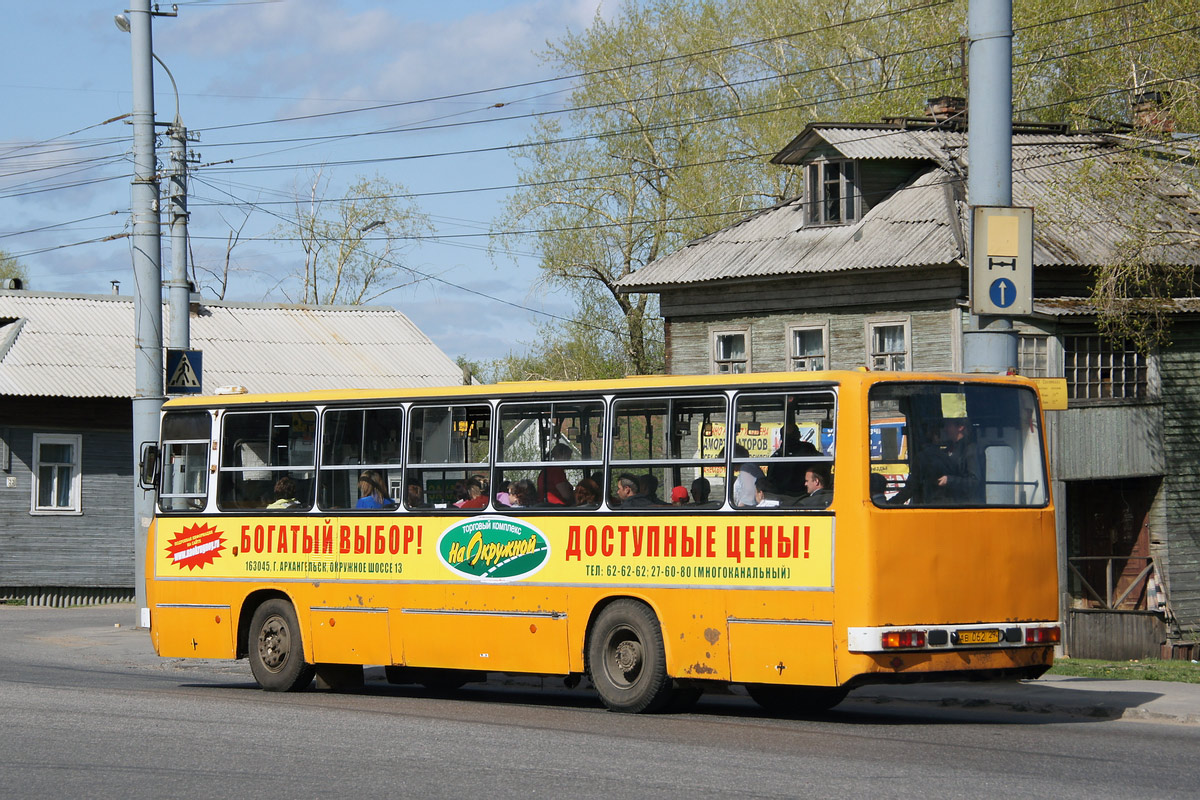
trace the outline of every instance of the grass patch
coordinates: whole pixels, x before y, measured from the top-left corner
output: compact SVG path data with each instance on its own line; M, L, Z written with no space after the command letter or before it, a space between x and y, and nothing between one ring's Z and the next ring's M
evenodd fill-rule
M1113 661L1067 658L1058 658L1047 674L1102 679L1131 679L1169 681L1191 683L1200 683L1200 664L1191 661L1150 659L1130 661Z

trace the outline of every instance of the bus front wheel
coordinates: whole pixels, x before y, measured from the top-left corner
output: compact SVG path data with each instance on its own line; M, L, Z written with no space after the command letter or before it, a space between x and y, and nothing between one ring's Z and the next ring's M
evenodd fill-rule
M252 617L250 630L249 657L252 672L259 686L266 691L288 692L303 690L312 682L315 672L315 666L304 662L302 639L298 622L292 605L284 599L275 598L265 601L255 611Z
M652 610L644 604L633 600L622 599L615 601L602 610L593 625L587 648L587 666L590 679L604 703L610 710L631 713L660 711L669 704L673 695L672 681L667 673L661 628Z

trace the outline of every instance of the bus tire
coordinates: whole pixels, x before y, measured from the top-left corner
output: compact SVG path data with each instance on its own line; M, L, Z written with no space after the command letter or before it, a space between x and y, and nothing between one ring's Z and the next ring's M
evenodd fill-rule
M745 688L752 699L761 707L770 713L788 716L802 716L824 712L832 708L842 701L848 693L848 689L841 687L821 687L768 684L746 684Z
M248 655L253 676L264 691L286 692L299 691L307 688L312 681L315 673L315 666L304 662L303 644L299 624L292 606L286 599L273 598L262 603L254 612L251 622Z
M615 601L603 609L592 626L587 645L587 668L590 679L604 704L612 711L629 713L662 711L670 702L674 693L672 681L667 673L663 637L658 620L649 607L638 601L622 599Z

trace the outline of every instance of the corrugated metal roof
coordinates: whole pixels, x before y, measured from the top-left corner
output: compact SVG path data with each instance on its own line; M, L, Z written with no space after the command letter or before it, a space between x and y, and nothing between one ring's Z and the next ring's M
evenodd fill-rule
M802 199L785 203L689 244L625 277L619 284L626 291L657 291L667 287L721 280L866 269L963 263L969 210L966 197L967 133L941 130L900 130L886 126L810 127L777 157L801 155L824 141L851 159L923 159L928 169L871 209L854 225L803 228ZM1200 250L1192 244L1200 234L1200 220L1194 207L1195 178L1176 162L1164 161L1159 179L1125 187L1118 203L1086 200L1069 187L1079 184L1081 171L1118 174L1127 170L1129 155L1114 143L1116 138L1101 134L1019 133L1013 137L1013 205L1035 207L1034 266L1093 266L1121 259L1138 217L1147 218L1146 208L1153 209L1154 228L1185 233L1160 235L1147 253L1155 263L1200 266Z
M203 351L203 381L207 391L223 385L242 385L255 392L279 392L331 388L404 388L461 384L462 370L402 313L386 307L352 306L331 307L203 302L191 305L191 347ZM130 297L0 291L0 395L79 397L132 397L134 390L133 302ZM169 316L164 303L164 331L169 330Z
M1099 312L1098 308L1089 298L1069 297L1060 297L1056 298L1038 298L1034 300L1034 313L1047 316L1096 316ZM1181 297L1163 301L1161 309L1165 312L1182 314L1200 313L1200 297Z

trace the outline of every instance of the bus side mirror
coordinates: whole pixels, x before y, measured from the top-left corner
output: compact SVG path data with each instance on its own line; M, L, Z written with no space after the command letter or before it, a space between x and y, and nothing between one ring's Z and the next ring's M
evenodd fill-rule
M152 489L156 487L159 475L160 459L160 453L157 443L151 442L142 442L139 466L139 486L144 489Z

